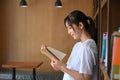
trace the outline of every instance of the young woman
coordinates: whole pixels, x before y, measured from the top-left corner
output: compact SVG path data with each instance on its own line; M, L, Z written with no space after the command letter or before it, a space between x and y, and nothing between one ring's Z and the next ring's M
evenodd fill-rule
M86 16L83 12L76 10L72 12L64 19L64 23L68 32L68 34L72 36L74 40L79 39L80 41L75 44L73 48L70 56L66 64L64 63L63 63L55 58L52 58L51 61L51 66L52 66L54 70L59 70L63 72L64 72L63 80L93 80L93 76L94 76L94 79L96 75L97 77L97 73L96 69L95 69L97 65L97 47L95 42L96 38L95 40L96 35L95 32L96 30L95 29L93 20L89 17ZM40 48L43 50L46 48ZM94 80L97 80L97 78L95 79ZM96 71L96 73L94 72Z

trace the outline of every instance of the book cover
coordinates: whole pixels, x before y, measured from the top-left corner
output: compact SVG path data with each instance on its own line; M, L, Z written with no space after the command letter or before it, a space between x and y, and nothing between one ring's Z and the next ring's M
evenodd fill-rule
M104 61L105 63L106 68L108 65L108 33L106 31L106 46L105 59Z
M53 57L61 61L63 60L63 58L67 55L65 53L54 48L48 46L47 49L47 51L40 51L50 59L54 58Z
M112 61L111 68L112 66L111 73L111 80L119 80L120 73L119 72L120 68L119 70L120 66L120 32L115 32L112 34L113 38L113 43L112 56Z
M119 80L120 80L120 65L119 67Z
M105 58L106 54L106 46L107 36L106 31L104 34L103 32L103 36L102 45L102 52L101 59L102 57L102 62L105 63L105 60L106 56Z

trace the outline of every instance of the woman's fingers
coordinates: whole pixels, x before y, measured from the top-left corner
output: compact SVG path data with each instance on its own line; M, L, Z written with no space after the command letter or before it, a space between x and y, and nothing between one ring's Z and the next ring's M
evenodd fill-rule
M41 47L41 49L40 49L42 53L46 52L47 48L46 50L46 45L42 44Z

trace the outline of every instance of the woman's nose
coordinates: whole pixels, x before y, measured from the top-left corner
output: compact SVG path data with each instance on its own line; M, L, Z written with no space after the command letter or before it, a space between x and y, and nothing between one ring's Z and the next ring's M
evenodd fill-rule
M70 30L68 30L68 34L70 34Z

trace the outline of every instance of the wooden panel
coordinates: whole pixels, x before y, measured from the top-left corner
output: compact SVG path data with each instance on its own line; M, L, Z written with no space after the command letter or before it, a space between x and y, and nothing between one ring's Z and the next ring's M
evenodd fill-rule
M68 57L72 47L75 41L68 35L63 23L64 17L70 12L77 9L84 11L87 15L92 16L93 12L93 4L92 0L62 0L63 6L63 8L59 9L55 8L54 6L55 0L27 0L28 4L28 7L26 8L21 8L19 5L20 0L0 0L0 12L1 10L0 18L1 16L0 23L0 38L1 36L0 45L1 43L0 48L1 52L0 61L1 64L7 61L37 61L41 60L44 61L44 64L42 65L40 69L43 71L49 71L53 70L50 65L50 61L45 56L40 53L40 45L42 44L46 44L50 46L60 50L66 53L68 53L67 57L64 59L64 63L66 61Z

